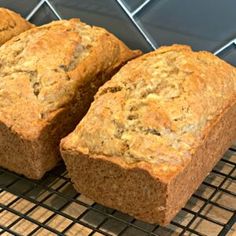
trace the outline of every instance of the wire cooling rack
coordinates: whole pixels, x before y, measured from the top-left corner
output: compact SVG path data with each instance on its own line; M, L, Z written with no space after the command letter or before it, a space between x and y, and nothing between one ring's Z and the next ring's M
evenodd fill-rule
M42 180L37 181L33 181L3 169L0 169L0 234L7 235L90 235L98 236L105 235L131 236L164 235L234 235L236 230L236 147L231 147L225 154L188 202L167 228L142 222L122 213L95 203L84 196L76 192L71 184L64 166L60 165L52 171L47 174Z

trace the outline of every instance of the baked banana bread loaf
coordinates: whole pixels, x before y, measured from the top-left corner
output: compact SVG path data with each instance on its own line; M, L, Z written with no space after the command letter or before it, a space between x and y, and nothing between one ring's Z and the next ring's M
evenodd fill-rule
M4 8L0 8L0 45L4 44L7 41L13 37L33 27L33 25L24 19L18 14L8 9Z
M123 67L113 78L100 88L88 112L74 131L61 141L61 151L70 176L77 190L101 204L114 208L150 223L167 224L184 205L225 151L236 139L236 69L222 60L207 52L193 52L188 46L175 46L164 47L133 60Z
M77 19L54 22L40 27L33 28L15 37L0 47L0 63L1 67L0 74L0 166L1 166L34 179L42 177L44 173L54 167L60 159L59 146L60 139L72 131L86 112L98 88L107 80L128 60L139 55L141 51L133 51L129 49L119 40L104 29L97 27L92 27L81 22Z

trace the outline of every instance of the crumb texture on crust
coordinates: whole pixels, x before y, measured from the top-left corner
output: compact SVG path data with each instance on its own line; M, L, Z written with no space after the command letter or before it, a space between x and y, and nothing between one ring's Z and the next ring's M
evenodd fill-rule
M119 157L127 163L136 163L144 161L168 169L174 166L183 166L190 158L192 154L203 138L207 129L217 117L229 106L234 103L236 96L236 69L210 53L206 52L193 52L188 46L174 45L175 46L164 47L140 57L130 62L119 71L113 78L100 88L87 114L76 128L62 143L62 148L78 151L92 156L100 154L109 157Z
M93 27L81 22L77 19L72 19L53 22L49 24L29 30L15 37L0 48L0 119L19 133L36 130L48 123L57 112L71 105L71 102L76 103L83 103L80 98L79 90L85 93L89 89L95 93L97 87L95 79L98 80L100 85L106 81L108 76L103 74L108 73L125 62L133 57L137 56L139 52L131 51L119 40L102 28L97 27ZM107 48L107 52L103 50L103 46ZM86 91L83 91L82 87L85 87Z
M8 9L4 8L0 8L0 45L4 44L5 42L9 40L13 37L33 27L33 25L24 19L18 14Z

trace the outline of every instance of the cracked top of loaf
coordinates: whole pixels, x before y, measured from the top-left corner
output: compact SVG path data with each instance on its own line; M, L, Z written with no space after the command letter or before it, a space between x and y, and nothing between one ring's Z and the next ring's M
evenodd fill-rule
M4 8L0 8L0 45L4 44L7 41L13 37L33 27L33 25L24 19L18 14L8 9Z
M112 70L128 60L140 54L140 51L134 51L130 50L119 40L114 36L102 28L89 26L78 19L66 20L56 21L40 27L33 28L15 37L0 48L0 120L17 132L28 137L36 137L42 128L46 125L60 112L66 107L71 105L75 99L83 105L83 101L80 101L78 89L88 85L93 87L92 78L97 76L101 79L103 73Z
M68 150L77 150L84 154L114 158L118 158L131 166L136 163L143 162L157 164L162 171L169 171L183 165L190 156L206 133L208 127L212 125L214 121L225 109L236 101L236 69L230 65L208 52L193 52L189 46L174 45L167 47L162 47L155 51L142 56L130 62L121 69L113 78L100 88L88 112L76 129L62 141L62 147Z

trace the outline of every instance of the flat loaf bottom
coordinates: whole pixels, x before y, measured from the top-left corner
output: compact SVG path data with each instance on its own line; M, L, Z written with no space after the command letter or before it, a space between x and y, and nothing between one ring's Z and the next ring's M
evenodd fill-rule
M150 164L143 162L133 165L128 164L119 158L115 157L108 157L101 155L94 155L90 156L75 150L71 150L66 147L66 139L62 140L61 147L61 152L71 178L76 189L99 203L118 210L131 215L138 219L151 223L157 223L163 225L168 224L172 219L185 204L207 175L225 152L233 143L236 139L236 104L234 100L231 106L226 108L223 113L212 122L210 127L206 130L205 135L198 147L192 155L192 157L183 169L178 172L171 178L167 178L163 180L158 179L155 174L150 172Z

